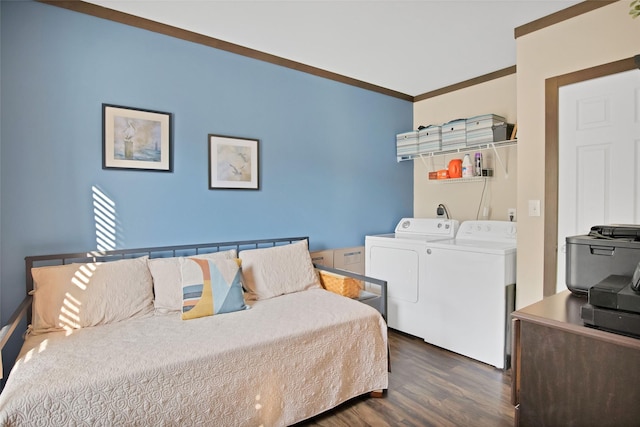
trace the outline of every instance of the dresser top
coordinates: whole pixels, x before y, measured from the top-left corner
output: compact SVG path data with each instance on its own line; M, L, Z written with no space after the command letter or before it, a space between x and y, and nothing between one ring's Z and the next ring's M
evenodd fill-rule
M619 334L609 332L595 328L585 326L580 315L581 306L588 303L587 297L577 296L567 290L548 297L540 301L516 311L512 313L512 317L523 321L527 321L546 326L551 327L617 344L640 349L640 339L630 337Z

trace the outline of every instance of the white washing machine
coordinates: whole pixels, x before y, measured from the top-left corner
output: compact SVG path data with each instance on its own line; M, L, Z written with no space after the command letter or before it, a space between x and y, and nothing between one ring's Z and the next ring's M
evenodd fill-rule
M430 258L427 253L428 243L434 241L454 238L459 224L458 220L423 218L403 218L396 226L395 233L365 236L365 275L388 281L387 305L387 322L389 327L424 339L424 326L427 321L427 315L425 303L426 281Z
M510 351L510 324L509 317L515 306L516 252L517 226L515 222L499 221L465 221L460 226L455 239L433 242L427 245L427 257L431 266L428 272L425 303L430 319L425 325L424 341L502 369L508 367Z

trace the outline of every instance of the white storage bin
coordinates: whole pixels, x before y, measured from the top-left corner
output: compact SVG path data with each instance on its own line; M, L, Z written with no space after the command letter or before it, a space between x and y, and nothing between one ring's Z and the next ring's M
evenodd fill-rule
M495 125L502 123L506 123L506 119L504 117L493 114L486 114L473 117L466 120L466 127L467 133L472 132L476 130L482 130L491 129Z
M467 132L466 137L466 146L474 146L494 142L494 126L506 123L506 119L504 117L493 114L486 114L477 116L467 119L466 124L466 128Z
M456 119L442 125L442 149L445 150L458 148L462 148L466 146L466 119Z
M418 131L418 153L424 153L436 151L440 150L442 145L441 134L441 126L431 125Z
M417 154L418 144L418 131L412 131L396 135L396 149L398 157L406 156Z

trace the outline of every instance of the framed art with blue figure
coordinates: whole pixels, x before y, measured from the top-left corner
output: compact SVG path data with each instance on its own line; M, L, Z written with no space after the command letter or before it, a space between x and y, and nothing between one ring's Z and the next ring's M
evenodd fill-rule
M173 170L172 117L171 113L106 104L103 104L103 169L125 169L169 172Z

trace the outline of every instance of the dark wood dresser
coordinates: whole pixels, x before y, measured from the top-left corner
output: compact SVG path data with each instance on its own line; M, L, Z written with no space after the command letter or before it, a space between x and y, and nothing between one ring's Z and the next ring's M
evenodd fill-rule
M586 297L578 297L566 290L513 313L512 392L512 402L515 406L515 426L563 426L599 426L640 426L640 339L633 338L584 326L580 314L580 307L588 301Z

